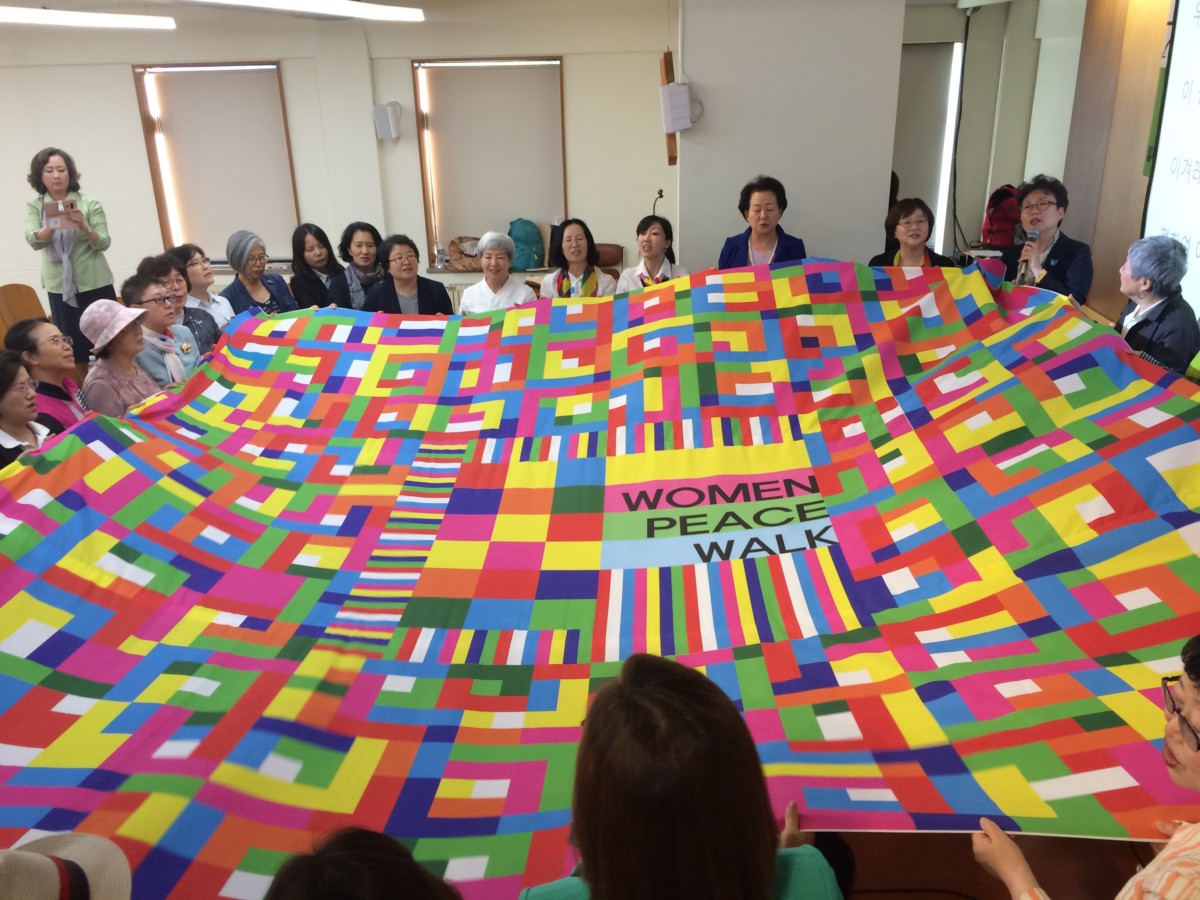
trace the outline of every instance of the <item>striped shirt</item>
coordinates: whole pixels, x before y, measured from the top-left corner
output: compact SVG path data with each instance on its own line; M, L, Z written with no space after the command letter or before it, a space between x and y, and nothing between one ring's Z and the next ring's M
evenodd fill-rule
M1200 896L1200 824L1185 824L1178 828L1162 851L1144 868L1135 874L1120 891L1115 900L1186 900ZM1018 900L1050 900L1049 895L1039 888L1033 888L1022 894Z

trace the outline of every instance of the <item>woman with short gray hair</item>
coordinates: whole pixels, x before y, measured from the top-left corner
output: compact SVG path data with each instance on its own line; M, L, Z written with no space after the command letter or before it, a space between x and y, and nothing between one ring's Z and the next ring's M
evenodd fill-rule
M1119 270L1121 291L1129 300L1116 326L1132 349L1146 359L1172 371L1185 373L1189 364L1200 352L1200 327L1197 323L1197 313L1182 296L1180 285L1187 270L1187 252L1182 243L1171 237L1158 235L1140 239L1130 246L1126 262Z
M265 272L269 260L262 238L247 229L234 232L227 241L226 254L230 266L236 273L234 280L221 293L229 302L236 314L256 306L268 314L296 310L296 304L285 281L281 275Z
M484 277L481 281L467 288L462 295L459 312L464 315L476 314L505 309L535 299L534 291L520 279L510 276L510 270L515 254L515 245L513 240L505 234L489 231L478 241L478 252Z

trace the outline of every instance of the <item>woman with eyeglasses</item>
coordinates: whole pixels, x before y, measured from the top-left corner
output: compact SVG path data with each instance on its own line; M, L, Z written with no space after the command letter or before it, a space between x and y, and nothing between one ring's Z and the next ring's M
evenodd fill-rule
M81 318L81 327L95 348L96 359L90 368L83 387L84 401L91 411L110 416L124 416L130 408L160 390L158 383L136 363L137 356L144 346L144 338L140 320L145 316L145 309L126 306L110 300L100 300L91 305ZM122 286L123 291L139 286L144 291L154 283L135 275Z
M885 239L891 238L898 247L897 251L880 253L870 260L869 266L938 267L953 267L957 264L951 259L936 253L927 246L933 232L934 216L927 204L920 198L904 198L893 204L884 221Z
M597 297L610 296L616 293L616 280L598 267L599 251L588 226L581 219L568 219L552 230L547 263L554 270L543 278L539 295L544 298L565 297Z
M175 311L175 321L185 327L194 336L198 355L203 356L209 354L220 337L221 331L213 317L204 309L186 306L186 301L191 288L185 264L170 252L144 258L137 267L137 273L157 281L167 292Z
M1200 722L1200 635L1186 641L1181 652L1183 675L1162 678L1162 699L1166 716L1162 755L1169 777L1180 787L1200 793L1200 736L1196 733ZM1159 827L1170 839L1154 859L1131 878L1117 896L1116 900L1191 898L1200 896L1200 824L1160 823ZM983 818L980 823L983 830L973 835L972 842L975 858L984 869L1004 883L1014 900L1050 900L1039 885L1020 848L1002 829L989 819Z
M1093 265L1090 247L1084 243L1070 238L1059 230L1068 208L1068 193L1062 182L1048 175L1038 175L1018 188L1017 195L1024 241L1003 251L1001 257L1006 267L1005 279L1019 285L1033 285L1070 297L1080 304L1085 302L1093 280Z
M141 321L144 346L137 355L137 364L149 374L160 388L169 388L185 382L199 365L199 354L196 339L187 327L176 322L176 307L168 291L158 280L142 275L136 275L122 283L121 294L125 306L146 311Z
M0 352L0 470L27 452L38 449L49 435L49 431L37 421L37 386L17 353L7 350Z
M80 389L74 378L76 370L71 337L62 334L58 328L45 317L22 320L15 324L5 336L5 348L18 354L37 386L37 421L52 434L59 434L84 418L86 413L80 401Z
M210 260L201 247L194 244L182 244L166 251L184 264L188 286L188 293L185 303L187 308L205 310L213 319L222 331L235 314L228 300L220 294L211 294L210 290L215 280Z
M1176 239L1163 234L1140 239L1130 246L1126 261L1119 270L1120 290L1129 300L1115 326L1133 351L1164 368L1182 374L1186 373L1190 362L1200 353L1200 326L1197 322L1196 312L1181 294L1181 283L1187 271L1187 249Z
M286 282L281 275L265 272L269 260L262 237L247 230L234 231L227 242L226 253L229 264L236 273L235 279L221 292L237 314L256 307L269 315L287 311L294 311L296 306Z
M445 287L441 282L418 275L420 258L416 243L406 235L391 235L382 245L379 256L386 261L387 276L370 289L363 310L392 314L453 315L452 303Z

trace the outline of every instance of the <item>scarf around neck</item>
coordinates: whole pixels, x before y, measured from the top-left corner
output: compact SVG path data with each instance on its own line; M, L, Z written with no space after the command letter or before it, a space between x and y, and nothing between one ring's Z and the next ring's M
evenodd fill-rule
M77 291L74 281L72 264L70 256L78 234L77 229L54 230L47 250L52 260L62 266L62 300L71 307L77 307ZM42 225L45 226L45 211L44 204L48 201L49 195L43 195Z
M352 263L346 267L345 274L349 289L352 307L357 310L361 310L365 307L366 294L365 290L381 280L384 274L381 265L377 262L372 270L364 271Z
M165 334L159 334L143 328L143 333L145 345L162 355L171 383L181 382L185 380L186 374L183 363L178 354L173 337L169 328Z
M579 284L579 295L573 294L570 274L568 268L559 268L556 281L556 297L563 297L579 296L584 297L595 297L598 284L598 279L594 267L588 266L585 270Z
M663 267L670 266L669 260L664 259L664 263L659 269L658 274L653 276L649 275L645 269L644 261L638 271L638 277L642 286L644 287L665 282L670 276L662 274Z

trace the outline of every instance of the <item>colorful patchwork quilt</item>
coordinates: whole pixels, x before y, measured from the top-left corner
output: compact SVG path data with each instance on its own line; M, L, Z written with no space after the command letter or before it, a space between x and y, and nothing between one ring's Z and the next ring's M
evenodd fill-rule
M982 814L1015 831L1144 838L1194 800L1172 785L1162 763L1161 677L1178 672L1181 643L1200 631L1200 388L1131 356L1117 334L1085 319L1060 296L990 283L980 270L877 269L813 260L804 265L705 273L613 298L557 299L473 318L400 318L335 309L235 319L211 360L179 392L153 399L126 420L90 417L47 449L0 473L0 847L46 831L82 830L114 837L133 861L135 897L260 898L282 861L324 832L352 823L388 832L471 898L506 897L571 870L570 803L575 751L589 696L634 652L665 654L704 671L739 705L758 744L777 811L796 798L807 828L973 831Z

